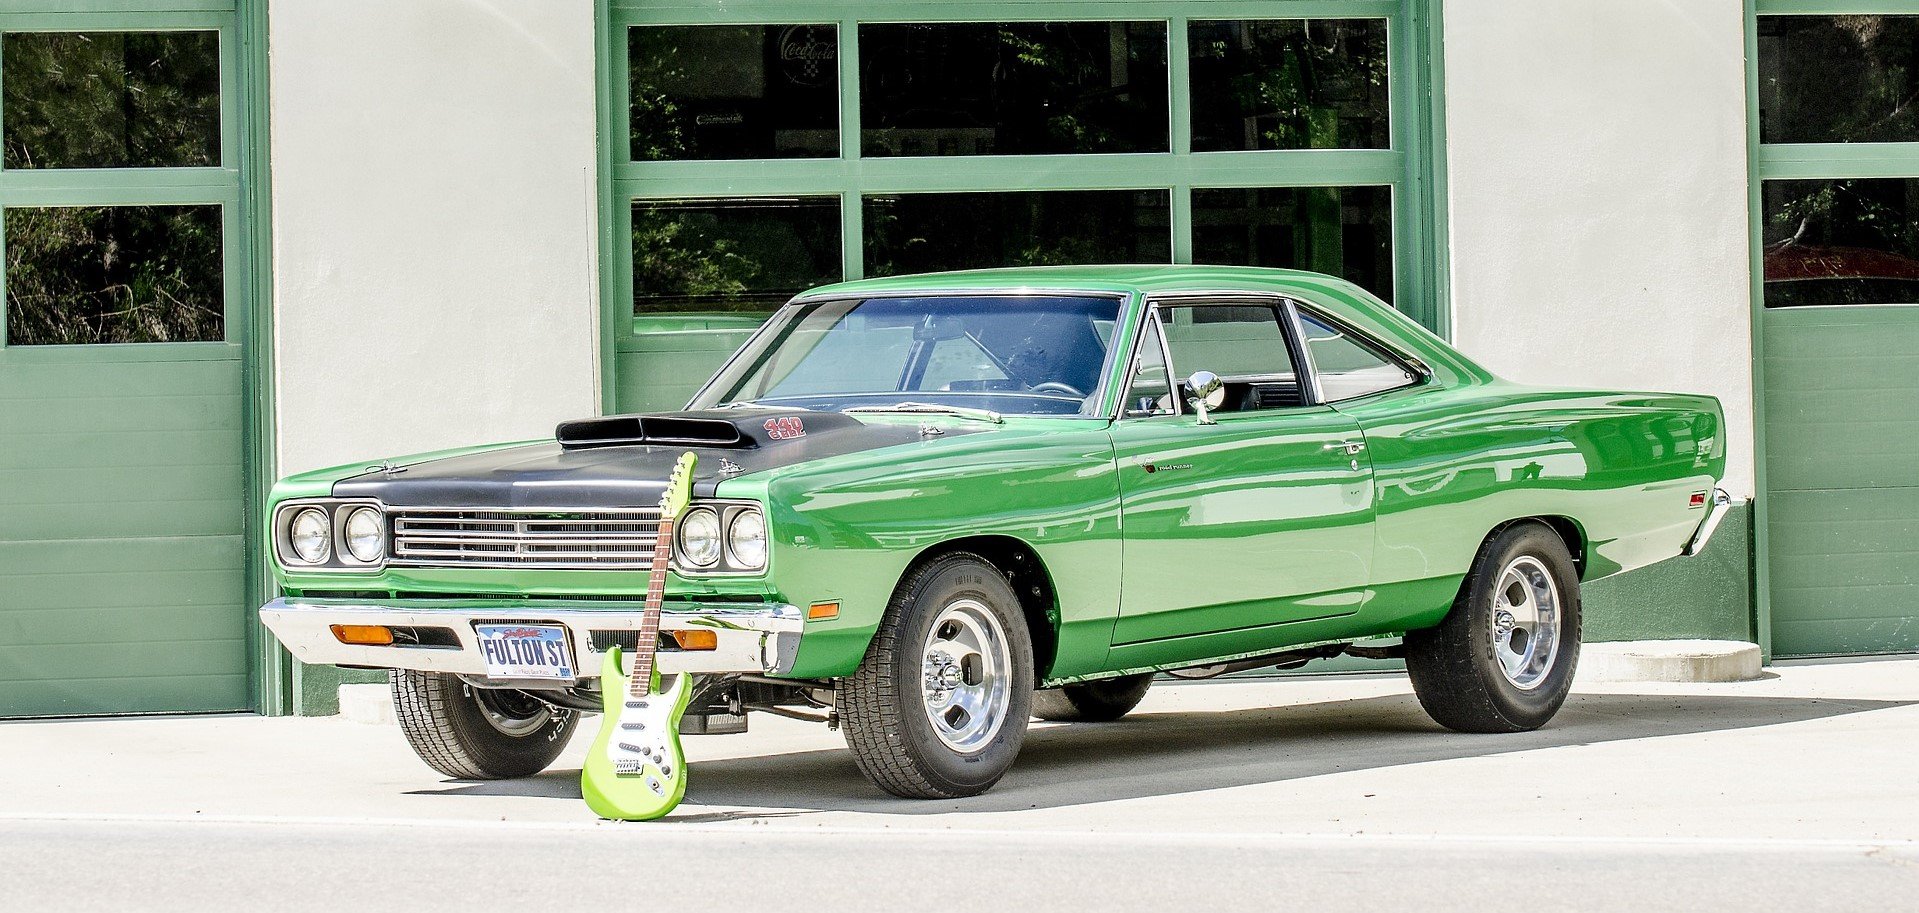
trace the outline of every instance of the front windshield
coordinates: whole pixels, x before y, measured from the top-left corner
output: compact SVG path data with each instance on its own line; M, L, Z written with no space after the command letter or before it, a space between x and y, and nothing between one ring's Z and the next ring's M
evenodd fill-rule
M1117 297L986 295L939 296L825 300L783 308L692 405L696 409L747 403L821 410L882 407L908 403L981 409L1016 415L1093 415L1120 305Z

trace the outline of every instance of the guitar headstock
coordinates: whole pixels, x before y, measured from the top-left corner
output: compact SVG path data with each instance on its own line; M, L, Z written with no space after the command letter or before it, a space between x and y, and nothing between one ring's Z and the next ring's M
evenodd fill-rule
M691 500L692 477L697 461L697 455L689 450L679 458L663 492L660 508L662 518L676 518L685 511Z

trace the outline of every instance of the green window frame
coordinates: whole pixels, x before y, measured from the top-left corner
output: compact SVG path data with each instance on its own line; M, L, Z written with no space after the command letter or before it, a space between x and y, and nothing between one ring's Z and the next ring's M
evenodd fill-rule
M1170 263L1194 262L1194 190L1378 186L1391 190L1394 303L1402 310L1442 335L1450 329L1444 259L1443 123L1437 0L1094 0L1043 2L1013 0L885 2L881 0L742 0L724 5L688 0L599 0L599 89L602 181L601 256L603 407L610 411L677 407L674 395L703 378L677 379L678 365L692 373L731 350L759 318L749 315L685 318L634 314L633 204L647 200L820 196L840 198L842 273L847 280L864 276L864 197L919 192L1142 190L1170 192ZM1073 22L1166 22L1170 150L1162 152L898 156L862 156L859 25L880 23ZM839 157L633 161L629 136L629 29L642 26L789 25L837 25ZM1188 24L1195 20L1384 19L1387 23L1390 148L1192 151Z

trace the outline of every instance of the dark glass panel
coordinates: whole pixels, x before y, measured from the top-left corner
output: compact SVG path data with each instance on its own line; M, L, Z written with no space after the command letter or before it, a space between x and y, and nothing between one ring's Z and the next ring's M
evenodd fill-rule
M838 33L833 25L637 26L629 30L631 158L636 161L658 160L838 157Z
M1157 152L1169 150L1166 25L1152 22L872 24L860 26L862 149L866 156Z
M633 203L634 309L636 314L771 311L801 290L842 278L838 197L786 197L772 198L643 200Z
M1170 262L1169 193L1163 190L1092 191L930 193L869 196L864 199L865 271L869 277L958 269L1037 265Z
M1389 148L1388 23L1382 19L1196 21L1189 24L1192 96L1192 147L1194 151Z
M13 345L218 341L224 338L221 206L215 205L5 209L4 224L7 342Z
M1919 142L1919 16L1847 15L1839 16L1762 16L1758 18L1759 92L1762 142L1780 143Z
M4 168L53 168L212 166L220 164L219 36L215 31L169 32L8 33L0 47L0 124L4 129Z
M1200 263L1277 267L1312 270L1345 278L1390 302L1394 291L1392 190L1387 186L1339 187L1197 189L1193 191L1195 261Z
M1867 304L1919 304L1919 179L1766 181L1763 185L1764 241L1764 304L1768 307Z

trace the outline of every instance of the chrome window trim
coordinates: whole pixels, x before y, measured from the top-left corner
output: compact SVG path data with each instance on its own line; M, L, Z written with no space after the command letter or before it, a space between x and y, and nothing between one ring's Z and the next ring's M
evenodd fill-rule
M1325 405L1349 402L1422 387L1430 383L1434 376L1432 370L1421 360L1338 318L1327 313L1325 309L1306 302L1294 300L1289 302L1294 313L1295 329L1301 350L1309 365L1313 364L1299 312L1303 311L1318 320L1362 341L1362 347L1371 348L1414 376L1407 383L1331 402L1317 395L1319 388L1318 371L1315 364L1312 369L1316 402Z
M1161 306L1190 307L1211 304L1231 305L1236 302L1255 302L1272 306L1278 312L1276 316L1297 379L1304 354L1303 338L1296 335L1297 326L1292 323L1291 308L1295 299L1286 293L1258 290L1197 290L1153 293L1145 297L1143 310L1157 321ZM1320 405L1316 394L1317 386L1315 381L1302 381L1302 404L1298 406L1218 414L1222 416L1267 415ZM1181 381L1162 327L1161 340L1168 368L1169 378L1175 390L1176 415L1185 415L1177 390ZM1305 383L1313 383L1314 394L1307 394ZM1138 416L1131 419L1162 418L1166 416ZM1117 406L1123 408L1126 399L1122 396ZM1115 419L1126 418L1122 411Z
M1157 328L1161 358L1166 371L1170 397L1173 407L1172 417L1184 414L1184 408L1178 393L1178 379L1174 376L1172 364L1158 310L1150 301L1142 307L1143 316L1124 365L1125 376L1122 380L1118 399L1109 415L1109 421L1168 417L1164 415L1149 415L1137 416L1127 415L1127 405L1137 374L1148 325Z

